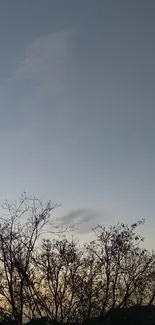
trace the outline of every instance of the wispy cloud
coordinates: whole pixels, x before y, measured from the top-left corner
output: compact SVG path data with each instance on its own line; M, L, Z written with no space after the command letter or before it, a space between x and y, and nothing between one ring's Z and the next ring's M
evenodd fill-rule
M18 141L24 141L25 138L35 137L37 138L43 125L49 120L49 113L50 115L50 121L55 127L55 119L59 120L61 117L63 118L67 109L67 105L65 105L66 90L68 85L67 83L72 59L72 54L74 46L74 42L76 34L74 30L68 30L44 35L30 43L25 49L16 59L15 65L9 77L0 85L1 103L6 115L6 120L8 120L8 114L10 118L8 122L12 124L7 126Z
M5 88L8 88L11 92L12 95L18 94L19 99L28 99L27 95L29 95L29 98L36 98L36 100L47 93L54 94L61 92L62 88L65 87L65 83L66 71L68 67L68 58L70 55L71 49L73 45L73 41L75 34L73 30L68 30L50 34L47 34L39 38L34 40L20 55L16 61L16 66L14 72L7 79L5 83Z
M81 208L79 209L73 210L67 214L61 217L60 220L59 219L61 225L66 226L70 226L74 225L78 233L89 233L94 226L98 224L100 217L100 213L92 209Z

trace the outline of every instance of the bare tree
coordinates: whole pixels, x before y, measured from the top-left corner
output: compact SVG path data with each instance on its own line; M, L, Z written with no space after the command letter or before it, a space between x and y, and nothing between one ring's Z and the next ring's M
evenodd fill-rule
M25 289L28 281L30 281L31 275L31 266L32 266L34 250L41 234L45 227L50 221L50 216L51 212L56 206L49 201L44 206L41 201L36 198L29 197L24 193L19 200L19 202L11 205L6 201L4 207L5 217L1 217L0 240L0 251L1 273L1 281L0 294L4 297L17 324L23 324L23 318L25 302Z
M144 249L140 248L139 244L144 239L139 235L137 235L135 231L137 227L144 223L144 219L130 226L122 224L118 224L107 229L105 227L99 226L94 230L97 237L97 241L90 244L87 249L95 254L98 260L97 266L100 277L100 299L101 316L108 310L113 308L126 306L135 303L135 296L136 292L140 292L140 288L145 282L148 271L154 264L154 256Z
M71 242L65 238L58 240L43 240L42 245L42 249L36 261L36 266L39 274L40 271L40 282L44 288L42 295L42 302L40 301L41 310L43 310L45 315L49 317L51 320L60 321L69 321L71 317L73 305L75 306L75 303L74 299L75 295L74 280L75 276L80 265L80 253L76 247L76 243L72 240Z
M137 227L144 224L144 220L131 225L118 224L107 228L100 225L94 229L96 239L80 248L75 240L69 241L66 237L62 236L63 230L58 228L55 222L51 222L51 212L56 206L50 201L44 204L36 198L29 197L23 194L18 203L11 205L6 201L4 208L4 214L1 218L0 233L0 301L6 314L14 319L17 325L22 325L25 318L31 319L39 317L69 323L86 321L94 317L107 315L110 310L137 305L152 304L155 298L155 257L154 252L149 252L140 245L143 239L137 232ZM60 234L59 238L52 238L50 234Z

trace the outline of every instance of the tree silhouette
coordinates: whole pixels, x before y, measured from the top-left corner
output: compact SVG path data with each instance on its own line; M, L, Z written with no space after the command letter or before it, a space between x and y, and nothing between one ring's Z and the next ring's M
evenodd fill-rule
M94 229L95 240L80 247L78 240L67 240L66 233L51 221L51 213L57 206L53 205L50 201L44 204L39 199L30 197L25 194L15 204L11 205L6 201L4 207L4 214L0 221L0 302L1 306L0 313L0 323L5 324L13 323L21 325L28 320L36 324L50 322L70 323L99 324L109 322L109 324L133 323L133 312L137 313L136 324L142 324L142 319L137 315L143 311L143 317L151 313L155 295L155 258L154 251L150 252L141 247L142 237L137 234L137 228L144 224L144 219L130 226L119 223L108 228L100 225Z
M25 298L25 288L31 279L33 270L33 257L36 244L40 236L42 231L48 223L50 219L50 212L56 207L50 201L43 206L42 202L35 198L29 197L24 193L21 197L18 203L11 205L6 201L3 207L5 212L5 217L1 217L0 240L0 251L1 273L1 282L0 293L7 303L9 312L14 318L17 324L23 324L23 316L25 312L24 308L26 303Z

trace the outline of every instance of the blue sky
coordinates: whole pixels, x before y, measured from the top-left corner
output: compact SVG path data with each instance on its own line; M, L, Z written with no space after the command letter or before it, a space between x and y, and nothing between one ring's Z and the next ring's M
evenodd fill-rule
M155 77L155 32L155 2L138 0L123 1L83 0L74 1L68 0L47 0L15 1L0 0L0 39L1 43L0 66L0 136L1 178L0 199L2 203L7 198L12 201L23 191L45 199L51 199L55 203L61 203L62 207L54 213L63 218L64 223L70 222L78 224L85 239L89 239L89 229L95 224L121 221L129 223L145 216L147 223L143 232L147 238L147 246L153 247L155 219L155 144L155 97L154 93Z

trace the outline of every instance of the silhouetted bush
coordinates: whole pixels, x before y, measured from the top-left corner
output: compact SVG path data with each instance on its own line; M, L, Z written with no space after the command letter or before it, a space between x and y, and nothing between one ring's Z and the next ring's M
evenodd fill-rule
M111 325L134 325L132 324L138 325L142 325L146 324L151 325L155 324L155 306L132 306L134 307L126 308L117 308L110 311L108 319L110 324Z
M28 325L46 325L50 324L50 323L47 317L43 317L39 318L36 318L31 320L27 323L25 324Z

